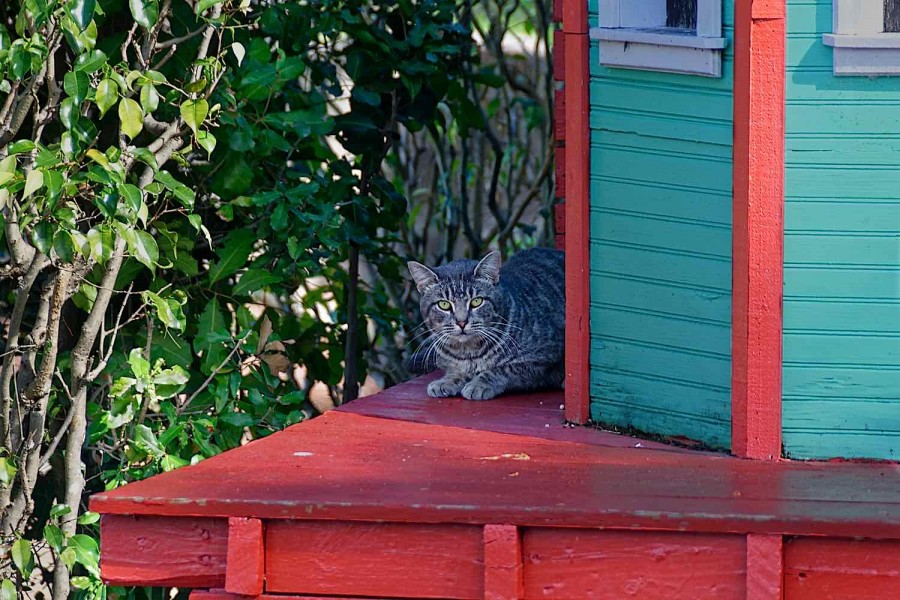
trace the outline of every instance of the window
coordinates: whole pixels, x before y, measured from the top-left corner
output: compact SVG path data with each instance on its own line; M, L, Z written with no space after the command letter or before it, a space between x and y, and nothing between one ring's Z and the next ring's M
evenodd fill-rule
M591 38L600 41L600 63L612 67L663 71L717 77L721 77L721 54L726 42L722 34L722 13L721 0L599 0L599 26L591 29Z
M826 45L833 47L833 71L835 75L857 75L861 76L900 75L900 0L834 0L833 33L825 33L823 40Z

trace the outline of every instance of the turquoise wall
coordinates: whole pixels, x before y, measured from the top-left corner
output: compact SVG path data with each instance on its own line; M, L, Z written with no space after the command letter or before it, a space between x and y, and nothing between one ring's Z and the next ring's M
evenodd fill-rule
M834 77L832 73L832 50L822 44L822 33L832 30L832 0L788 0L785 247L783 411L784 444L787 455L798 458L863 457L900 459L900 78Z
M730 446L731 259L733 10L731 0L726 0L724 9L725 33L729 40L721 79L600 67L597 42L592 43L590 61L591 189L591 416L594 421L668 435L682 435L723 449ZM591 23L596 24L596 1L591 0Z

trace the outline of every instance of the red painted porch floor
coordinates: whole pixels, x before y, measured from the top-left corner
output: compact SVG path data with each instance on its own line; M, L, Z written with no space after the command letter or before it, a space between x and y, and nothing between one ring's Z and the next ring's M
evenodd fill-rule
M360 553L398 552L392 545L402 538L403 548L445 546L467 552L468 544L481 544L481 525L500 524L522 528L540 539L542 528L582 528L704 534L759 534L900 539L900 466L891 464L767 463L678 449L625 436L562 424L561 393L535 394L477 403L457 399L433 400L424 393L425 378L399 386L206 461L91 497L90 508L103 514L101 555L104 577L115 583L221 587L224 583L229 517L250 517L265 522L266 590L279 592L395 596L378 586L291 588L291 561L313 561L313 572L329 573L329 561L351 560ZM330 550L334 556L306 554L304 539ZM451 596L436 588L420 597L481 597L474 592ZM357 531L359 522L399 528ZM421 578L434 577L426 557ZM161 558L159 547L166 546L176 558ZM467 533L473 525L478 532L476 541ZM364 536L369 546L356 547Z

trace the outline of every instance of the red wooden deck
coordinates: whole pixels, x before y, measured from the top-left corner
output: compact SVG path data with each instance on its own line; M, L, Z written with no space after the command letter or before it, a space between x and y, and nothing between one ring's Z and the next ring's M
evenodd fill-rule
M200 463L92 497L91 509L102 513L101 569L110 584L174 585L220 592L193 594L199 600L238 599L238 595L283 600L303 598L443 598L447 599L622 598L703 600L709 598L786 599L900 598L900 466L889 464L770 463L681 450L599 431L563 426L560 393L537 394L481 403L426 398L420 379Z

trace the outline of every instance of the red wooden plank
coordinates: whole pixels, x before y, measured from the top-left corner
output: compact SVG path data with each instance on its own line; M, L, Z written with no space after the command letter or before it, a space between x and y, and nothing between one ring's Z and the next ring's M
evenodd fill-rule
M566 134L565 123L565 98L566 96L564 90L560 89L554 91L554 131L555 141L558 143L564 143Z
M650 532L620 532L550 529L527 529L523 534L525 561L525 598L559 599L588 598L599 600L620 600L631 598L646 600L703 600L743 598L745 579L745 546L743 536L706 535Z
M263 594L255 597L255 600L405 600L393 597L389 598L383 597L379 598L351 596L329 596L287 595L279 594L275 595L267 594ZM189 600L249 600L247 596L230 593L223 590L199 590L190 592Z
M781 600L783 596L783 566L782 535L762 535L752 534L747 536L746 542L747 548L747 583L746 600Z
M566 33L565 87L566 91L566 181L565 196L567 205L566 218L566 338L565 350L566 372L565 390L566 418L574 423L587 423L590 412L589 372L590 334L589 320L590 218L589 181L590 163L588 89L588 39L586 33ZM586 14L586 2L580 2L581 10ZM572 15L570 10L565 16L571 21Z
M552 18L554 22L561 24L563 12L563 0L553 0L553 14Z
M515 526L487 524L484 528L484 600L519 600L524 598L522 570L523 570L521 541L518 530Z
M564 146L557 146L554 151L555 153L555 175L556 195L565 199L566 187L566 150Z
M225 590L233 593L245 595L257 595L263 593L264 569L264 555L263 522L257 519L238 517L230 517L227 550L227 564Z
M781 452L781 408L784 162L784 107L785 39L784 2L761 3L757 0L737 0L735 4L735 38L733 219L732 430L732 451L739 456L764 459L778 459Z
M565 35L561 29L554 29L552 33L553 37L553 51L552 62L554 77L555 80L561 80L565 71L566 58Z
M565 202L560 202L554 206L555 227L558 234L565 234Z
M465 429L388 420L332 411L323 416L197 464L92 496L91 509L103 513L355 520L433 523L505 523L522 526L536 525L803 535L856 536L900 539L900 467L890 464L820 463L747 461L725 456L602 447Z
M560 234L562 235L556 235L555 238L555 248L559 250L564 250L565 248L565 238L564 234Z
M587 34L588 29L587 12L589 3L582 0L562 0L563 4L562 11L563 30L567 33L582 34Z
M784 550L785 570L785 598L792 600L881 600L900 598L900 543L835 539L822 539L800 538L786 541Z
M406 383L344 405L338 410L362 415L423 423L461 427L478 430L529 436L547 439L626 448L640 447L680 452L687 450L616 433L589 428L567 426L564 421L562 390L518 395L508 395L486 402L473 402L458 398L432 398L427 395L426 387L438 374L433 374L420 377Z
M301 593L317 595L379 595L423 598L466 599L481 598L483 591L483 545L481 528L473 526L382 523L361 523L302 521L277 521L266 524L266 591L272 593Z
M103 515L101 521L101 576L108 585L135 585L191 587L221 587L225 582L227 543L227 520L199 517L186 518L153 517L122 515Z

